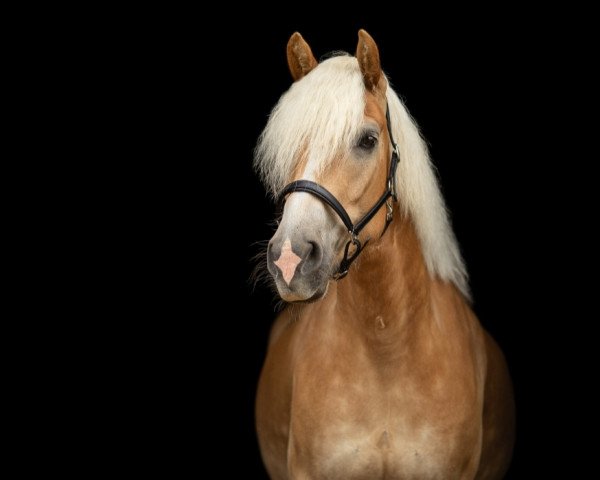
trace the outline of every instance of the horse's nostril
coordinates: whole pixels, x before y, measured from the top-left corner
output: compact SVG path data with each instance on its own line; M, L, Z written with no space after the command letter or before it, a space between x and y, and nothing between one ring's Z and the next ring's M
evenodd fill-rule
M271 241L269 241L267 248L267 259L271 261L275 261L277 259L273 258L274 253L273 249L274 243L272 239Z
M321 264L323 255L322 254L322 249L318 243L311 241L307 241L308 247L305 255L304 260L302 267L302 273L306 274L311 272L317 269Z
M319 256L320 258L320 249L319 245L315 242L308 242L310 247L307 256L307 260L312 260L310 261L317 260Z

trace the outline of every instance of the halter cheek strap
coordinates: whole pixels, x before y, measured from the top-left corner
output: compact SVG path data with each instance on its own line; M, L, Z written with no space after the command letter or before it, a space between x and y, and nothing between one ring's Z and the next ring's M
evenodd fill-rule
M390 198L397 200L394 183L396 168L399 162L398 150L392 134L389 110L386 105L386 117L388 133L393 147L386 185L386 189L370 210L354 224L345 209L332 193L317 183L307 180L297 180L285 186L281 193L280 198L295 192L304 192L312 194L326 203L333 209L340 218L350 234L350 238L345 247L344 256L334 277L337 281L347 275L351 263L356 259L368 242L362 245L358 237L360 232L373 218L386 202L388 209L386 216L386 223L382 235L384 234L392 220L392 205L388 202ZM349 253L351 244L355 247L352 254Z

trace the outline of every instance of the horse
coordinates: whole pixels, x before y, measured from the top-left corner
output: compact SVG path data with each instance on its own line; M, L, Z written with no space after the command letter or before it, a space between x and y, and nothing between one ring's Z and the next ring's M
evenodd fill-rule
M294 82L272 111L255 149L255 166L268 191L284 205L277 228L266 249L266 267L285 306L273 324L256 395L256 429L262 458L271 479L393 479L398 478L501 479L510 465L514 440L515 415L511 381L503 354L472 311L467 274L424 140L416 125L382 71L378 46L368 33L360 29L355 57L340 52L318 63L303 36L294 32L287 45L287 62Z

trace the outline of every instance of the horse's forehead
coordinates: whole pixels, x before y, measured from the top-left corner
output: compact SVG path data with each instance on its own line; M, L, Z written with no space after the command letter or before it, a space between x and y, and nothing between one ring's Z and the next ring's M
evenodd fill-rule
M321 178L328 172L336 171L339 164L347 154L347 150L343 149L334 153L327 159L322 158L317 152L312 151L312 147L311 138L307 138L305 145L298 151L297 158L293 174L294 179L303 178L309 178L313 180ZM385 100L370 92L364 92L364 100L363 121L376 122L382 130L386 128L386 120L385 111L386 105ZM323 170L321 167L323 163L328 167Z

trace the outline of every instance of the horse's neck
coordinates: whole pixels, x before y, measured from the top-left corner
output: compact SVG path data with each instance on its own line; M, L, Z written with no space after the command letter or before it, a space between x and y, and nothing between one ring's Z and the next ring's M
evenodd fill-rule
M376 352L382 361L392 360L399 355L406 355L420 344L433 318L430 298L432 293L433 284L426 267L417 235L412 221L396 212L395 218L386 233L361 254L360 262L344 279L337 283L332 294L335 298L336 320L348 335L356 335L365 339L368 346Z

